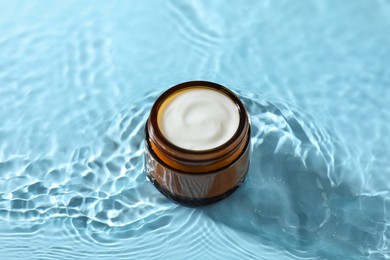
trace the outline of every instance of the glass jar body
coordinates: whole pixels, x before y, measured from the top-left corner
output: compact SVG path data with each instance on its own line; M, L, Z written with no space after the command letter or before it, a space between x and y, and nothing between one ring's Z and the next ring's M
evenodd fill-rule
M237 96L232 92L224 87L214 83L201 81L189 82L180 84L163 93L154 105L145 127L145 170L149 179L162 194L175 201L185 205L196 206L210 204L225 198L235 191L242 183L245 179L249 167L250 157L250 125L248 115L243 105ZM223 145L214 149L203 151L194 151L183 149L172 144L165 139L158 127L157 121L158 109L165 100L167 98L178 91L195 86L203 86L223 92L231 98L237 105L238 110L240 114L240 122L237 131L233 137Z

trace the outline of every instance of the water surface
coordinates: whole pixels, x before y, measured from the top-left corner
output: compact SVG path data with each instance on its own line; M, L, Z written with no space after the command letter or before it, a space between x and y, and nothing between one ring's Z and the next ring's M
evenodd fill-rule
M217 1L208 1L114 1L106 2L68 1L64 3L48 1L0 1L0 259L93 259L98 257L121 259L138 258L185 259L390 259L390 123L390 1L348 1ZM153 101L168 87L188 80L209 80L228 86L240 95L250 114L252 126L252 147L251 166L246 182L231 197L217 204L200 208L187 208L173 203L161 195L146 178L143 172L143 127Z

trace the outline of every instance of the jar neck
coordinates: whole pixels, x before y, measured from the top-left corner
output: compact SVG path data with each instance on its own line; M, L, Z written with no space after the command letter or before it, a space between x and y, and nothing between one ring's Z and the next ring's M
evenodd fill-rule
M216 149L211 149L206 152L189 151L168 145L162 140L161 135L154 128L149 118L146 129L149 139L150 145L156 155L167 165L180 171L186 172L199 173L213 171L226 166L237 159L247 147L250 136L250 125L247 117L245 117L243 126L239 133L238 137L236 138L226 146Z
M194 173L209 172L226 166L239 157L247 146L248 141L250 137L250 126L247 112L244 106L237 96L230 90L220 85L211 82L199 81L193 81L177 85L164 92L156 101L153 106L147 123L146 130L150 147L157 156L166 164L172 168L180 171ZM212 149L206 150L190 150L179 147L173 144L164 137L158 123L158 114L161 107L164 102L176 93L185 89L192 88L196 86L200 86L212 89L225 95L231 99L237 108L239 116L239 121L237 129L233 136L225 143Z

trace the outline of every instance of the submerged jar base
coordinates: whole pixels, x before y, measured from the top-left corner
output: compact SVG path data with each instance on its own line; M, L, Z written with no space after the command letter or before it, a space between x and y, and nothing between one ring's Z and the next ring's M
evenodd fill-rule
M244 179L236 186L222 194L214 197L208 198L191 198L178 195L171 192L163 188L151 175L147 175L148 178L157 189L158 190L165 196L175 202L184 206L191 207L205 206L208 205L218 202L226 198L236 191L241 185L244 181Z
M250 139L248 138L245 146L239 157L228 165L223 168L210 173L187 173L178 171L170 167L163 162L152 149L146 123L145 128L145 156L144 167L146 175L155 187L165 196L175 202L185 206L192 207L203 206L221 201L231 195L245 180L249 170L250 160L249 161L250 143ZM250 136L250 127L247 135ZM235 183L229 186L229 183Z

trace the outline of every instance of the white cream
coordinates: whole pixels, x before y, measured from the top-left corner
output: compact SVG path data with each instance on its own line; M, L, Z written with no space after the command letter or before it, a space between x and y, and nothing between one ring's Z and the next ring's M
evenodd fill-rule
M229 97L220 92L208 88L196 87L182 91L167 99L163 104L160 109L158 117L158 125L165 138L175 145L179 147L191 150L205 150L217 147L225 143L233 136L237 129L239 124L239 113L236 105Z

